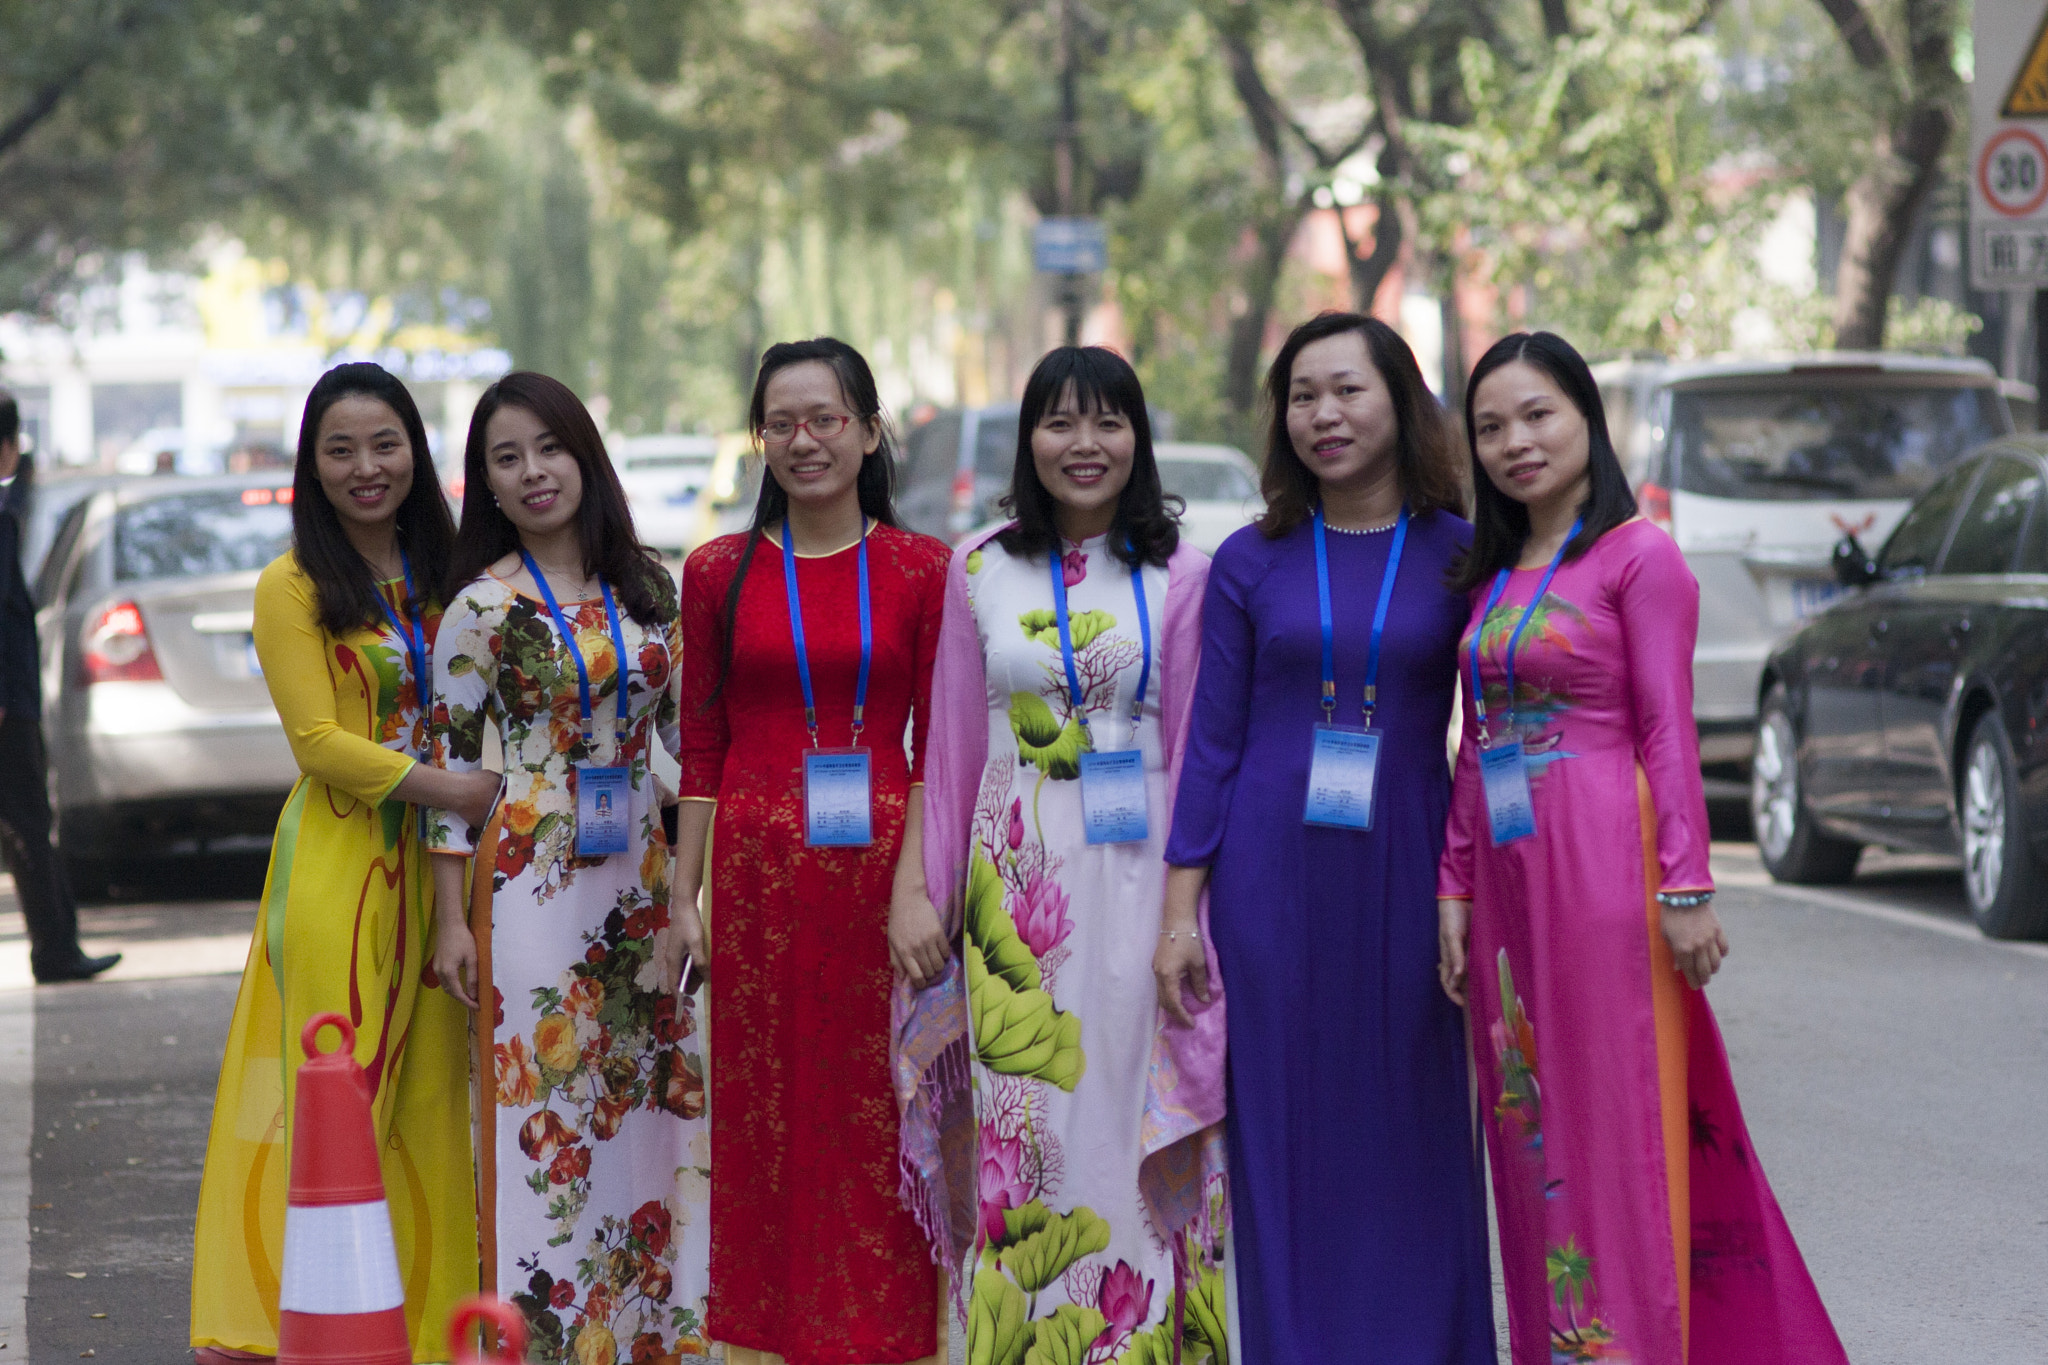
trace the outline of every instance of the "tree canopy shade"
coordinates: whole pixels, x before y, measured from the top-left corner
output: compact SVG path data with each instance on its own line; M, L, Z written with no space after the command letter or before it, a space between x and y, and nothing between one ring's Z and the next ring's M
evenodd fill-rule
M359 189L378 177L356 128L356 117L375 108L416 119L433 113L437 71L473 30L480 4L402 0L12 0L0 8L0 305L46 312L82 262L109 249L175 249L206 223L232 223L247 209L263 207L315 218L330 197Z

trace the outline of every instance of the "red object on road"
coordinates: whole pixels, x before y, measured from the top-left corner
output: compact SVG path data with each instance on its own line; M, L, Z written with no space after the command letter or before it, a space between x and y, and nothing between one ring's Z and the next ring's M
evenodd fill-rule
M450 1344L453 1365L517 1365L524 1360L528 1339L527 1325L523 1315L516 1308L489 1294L479 1294L464 1300L456 1306L450 1320ZM470 1351L469 1334L478 1323L486 1323L495 1330L498 1340L497 1349L487 1354L475 1354Z
M355 1031L342 1015L325 1012L310 1019L300 1037L307 1059L298 1070L280 1301L278 1365L412 1365L412 1350L404 1316L404 1297L371 1118L369 1082L353 1055ZM330 1025L340 1033L341 1045L331 1053L319 1052L318 1035Z

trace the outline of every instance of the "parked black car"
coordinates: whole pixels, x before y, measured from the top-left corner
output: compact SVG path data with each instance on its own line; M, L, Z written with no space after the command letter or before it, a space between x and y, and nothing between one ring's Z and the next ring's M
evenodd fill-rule
M1851 535L1835 548L1835 574L1851 591L1774 650L1763 671L1750 802L1758 847L1774 878L1819 884L1849 879L1863 844L1962 855L1969 906L1983 933L2000 938L2048 937L2048 495L2048 437L2013 437L1978 448L1918 499L1872 561Z

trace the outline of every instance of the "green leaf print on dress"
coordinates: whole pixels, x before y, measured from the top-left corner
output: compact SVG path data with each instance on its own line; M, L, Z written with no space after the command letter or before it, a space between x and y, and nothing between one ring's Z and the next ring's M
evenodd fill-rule
M967 974L974 1040L979 1060L993 1072L1042 1079L1071 1093L1086 1068L1079 1017L1056 1010L1052 996L1042 988L1042 970L1004 904L1005 887L997 871L977 853L970 863L965 915Z
M1069 717L1063 724L1045 700L1034 692L1018 691L1011 696L1010 724L1022 758L1052 780L1069 781L1078 779L1080 755L1092 748L1087 730L1077 717Z
M1056 1309L1053 1314L1037 1323L1033 1344L1024 1357L1024 1365L1087 1365L1091 1348L1108 1323L1097 1309L1081 1305L1065 1304Z
M1057 1280L1074 1262L1108 1248L1111 1226L1087 1207L1078 1207L1068 1213L1050 1218L1045 1226L996 1254L999 1263L1027 1294L1034 1295Z

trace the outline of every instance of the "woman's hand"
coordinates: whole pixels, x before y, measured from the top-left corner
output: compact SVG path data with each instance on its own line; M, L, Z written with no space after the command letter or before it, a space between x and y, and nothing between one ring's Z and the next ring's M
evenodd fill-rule
M1159 1006L1182 1027L1193 1028L1194 1020L1185 1002L1184 991L1190 992L1205 1006L1211 1002L1206 954L1199 930L1191 924L1187 927L1162 930L1154 956L1153 969Z
M683 957L688 956L696 973L708 981L710 972L708 938L696 901L696 896L692 895L685 899L679 898L672 904L670 925L664 932L670 940L669 949L674 955L672 962L663 961L663 980L671 991L679 988ZM657 935L657 953L661 952L661 940Z
M657 980L660 990L671 995L676 994L680 987L684 961L688 950L672 916L671 923L655 934L651 946L651 955L657 971Z
M888 940L892 965L897 973L915 989L922 990L941 974L950 955L950 947L940 917L921 884L899 876L892 893L888 930Z
M1673 955L1675 965L1693 989L1705 988L1730 950L1728 940L1710 903L1690 908L1660 906L1662 931Z
M1169 865L1164 886L1160 936L1153 963L1158 1006L1183 1027L1193 1027L1193 1018L1186 1005L1184 991L1191 991L1205 1007L1212 1001L1206 955L1199 928L1201 896L1209 878L1209 867Z
M433 968L442 988L472 1011L477 1009L478 954L474 937L468 926L460 920L443 916L439 922Z
M470 772L449 772L448 777L459 784L461 799L456 805L450 808L474 829L480 831L488 822L502 783L501 774L485 769Z
M1440 982L1447 996L1462 1009L1466 1004L1466 982L1468 967L1468 942L1471 902L1465 899L1439 898L1438 903L1439 927L1439 970Z

